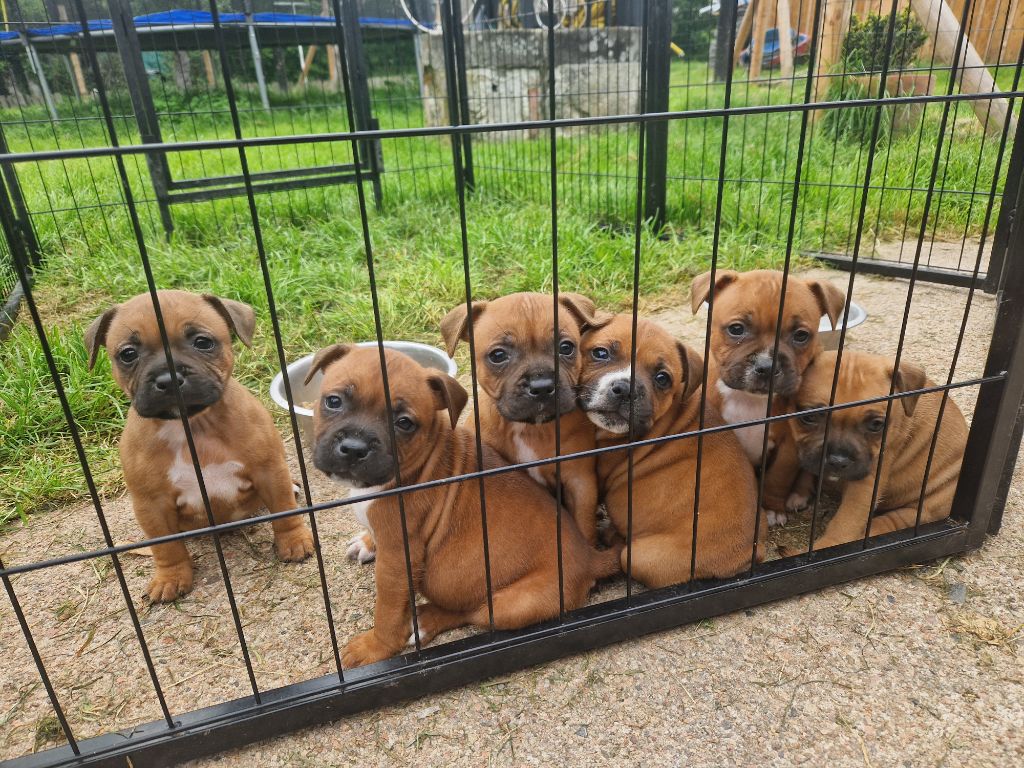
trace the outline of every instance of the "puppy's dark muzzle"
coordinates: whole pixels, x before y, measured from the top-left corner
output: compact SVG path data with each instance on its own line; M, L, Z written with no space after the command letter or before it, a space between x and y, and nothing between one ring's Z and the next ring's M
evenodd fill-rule
M806 446L799 447L800 464L803 468L816 476L820 471L828 481L854 481L862 479L868 475L871 469L871 457L860 450L845 443L830 443L824 451L824 463L822 463L822 447L818 445L812 447Z
M621 379L613 382L600 391L581 392L580 402L584 410L598 416L605 427L617 432L628 431L631 422L634 437L642 437L651 429L653 422L653 406L647 387L639 381L634 382L632 399L630 395L630 379Z
M379 438L362 431L349 430L343 428L321 436L314 447L314 464L320 471L351 483L357 487L382 484L393 478L394 466L391 456Z
M575 397L571 386L556 380L553 371L544 371L525 375L513 389L498 399L497 406L502 416L511 421L534 423L543 423L551 421L559 414L567 414L575 409Z
M195 371L186 366L179 366L172 372L165 367L154 368L144 378L144 383L135 393L132 403L138 415L148 418L169 419L180 419L178 392L188 417L196 415L215 403L221 398L223 391L222 382L204 373Z

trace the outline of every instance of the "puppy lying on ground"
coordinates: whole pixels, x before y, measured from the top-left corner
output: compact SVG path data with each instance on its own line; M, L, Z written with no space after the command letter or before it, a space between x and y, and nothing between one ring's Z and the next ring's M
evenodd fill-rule
M634 448L633 482L632 575L648 587L660 587L690 580L696 474L697 437ZM696 578L731 577L750 566L755 534L756 488L753 469L731 430L704 435L697 536ZM641 318L637 326L637 349L633 409L634 439L643 439L693 431L699 428L700 389L703 367L700 357L655 323ZM630 410L631 315L621 314L594 321L582 340L583 369L580 388L580 406L598 427L598 445L626 444L629 438ZM627 536L628 463L626 450L601 454L598 460L599 483L611 522L619 535ZM705 427L720 426L722 421L711 406L707 407ZM623 550L621 566L625 571L627 554Z
M478 407L482 437L505 459L513 464L555 456L555 416L560 413L560 456L594 448L594 427L575 406L575 391L581 365L578 349L582 324L594 316L594 302L583 296L566 292L559 295L558 328L559 377L555 378L554 316L551 296L538 293L516 293L491 301L473 301L472 310L479 392ZM560 463L562 501L589 543L596 543L597 492L594 457ZM449 352L452 356L460 340L469 341L467 309L464 303L452 309L440 324ZM530 475L554 494L557 490L555 463L529 469Z
M708 399L728 423L736 423L794 412L793 399L800 385L803 371L821 350L817 337L820 317L827 314L834 328L845 302L845 295L826 280L806 280L789 275L777 351L771 413L768 413L768 395L782 287L782 271L759 270L742 273L720 269L715 276L713 316L711 326ZM762 502L771 525L786 523L786 511L796 511L807 505L807 496L792 487L799 474L799 464L786 421L776 421L770 427ZM735 430L751 464L761 466L764 428L763 424ZM691 287L692 310L695 314L711 293L711 272L695 277Z
M464 625L489 627L479 483L476 479L403 494L415 590L431 602L417 608L420 641L429 643L437 634ZM523 471L493 475L484 480L495 628L515 629L559 615L555 512L551 497ZM396 455L392 454L378 350L338 344L318 352L309 372L325 371L315 412L314 463L319 470L342 483L374 491L395 486ZM402 485L456 476L476 470L475 436L470 429L455 426L467 399L467 393L454 378L424 368L400 353L385 349ZM351 668L397 655L410 640L411 617L404 545L397 496L361 503L361 511L376 543L375 577L377 593L373 628L350 641L344 651L343 665ZM561 526L565 609L582 606L597 579L618 573L619 550L596 551L584 540L566 513ZM490 447L484 446L484 468L504 465Z
M871 510L870 535L874 536L914 526L920 501L922 505L921 523L933 522L948 517L958 479L968 431L965 419L952 398L947 400L922 501L925 470L943 396L942 392L904 397L892 403L875 509ZM806 472L817 475L824 450L824 482L839 489L843 497L838 510L815 545L816 550L864 538L874 487L882 432L885 426L886 402L882 402L832 411L828 443L824 445L825 413L809 414L790 420L801 464ZM886 357L846 350L843 354L835 396L836 405L888 395L893 377L893 361ZM796 403L798 411L828 406L837 358L836 352L824 352L806 369ZM919 366L903 361L895 378L895 393L934 386Z
M296 508L294 487L286 462L283 443L268 412L253 395L233 378L232 334L250 346L256 318L250 306L214 296L170 290L157 292L175 364L174 374L168 368L150 295L145 293L108 310L88 327L85 338L91 369L101 346L106 346L116 382L132 401L120 446L121 461L135 516L146 536L152 538L208 525L208 519L186 440L172 381L175 375L184 402L214 520L221 523L242 519L264 506L273 513ZM179 541L152 547L155 572L146 592L152 601L171 601L193 589L193 567L186 545ZM302 561L314 551L311 533L302 518L290 517L272 522L278 557L286 561Z

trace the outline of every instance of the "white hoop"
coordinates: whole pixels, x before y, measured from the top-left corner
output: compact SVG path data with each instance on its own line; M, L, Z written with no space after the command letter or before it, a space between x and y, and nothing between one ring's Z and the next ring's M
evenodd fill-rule
M407 0L399 0L402 9L407 18L418 31L432 35L442 35L442 30L441 25L431 27L427 27L417 20L407 5ZM474 11L475 11L478 0L473 0L469 9L460 22L464 25L471 18Z

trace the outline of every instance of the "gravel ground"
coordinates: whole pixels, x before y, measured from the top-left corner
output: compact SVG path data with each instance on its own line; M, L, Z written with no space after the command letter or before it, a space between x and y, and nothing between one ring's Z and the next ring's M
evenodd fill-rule
M1019 588L1024 572L1024 476L1017 472L1001 534L975 554L904 570L583 654L455 691L364 714L194 764L232 766L389 764L460 765L608 764L699 765L773 764L1005 766L1024 763L1024 674L1020 660L1024 609ZM109 559L15 577L15 587L72 725L80 738L157 719L160 714ZM328 673L333 667L316 564L282 565L273 559L268 525L222 539L259 686L274 687ZM151 565L146 557L123 555L122 562L172 711L186 711L250 693L212 543L190 544L197 563L196 591L173 606L146 607L140 598ZM0 599L0 653L7 663L0 682L0 760L56 744L55 722L9 604ZM344 560L345 543L358 527L343 511L318 517L334 617L341 642L372 624L373 570ZM915 291L904 354L944 381L967 298L963 290L920 284ZM103 545L90 504L38 516L0 538L3 560L13 565ZM871 318L847 340L859 349L892 355L907 294L907 282L858 277L854 297ZM990 296L975 296L957 379L981 373L995 306ZM652 313L686 341L702 341L704 317L676 308ZM104 500L116 541L131 541L138 533L126 498ZM335 487L311 474L314 502L335 497ZM953 394L969 418L973 405L973 389ZM594 601L617 597L622 586L613 584L596 593ZM807 523L797 520L777 537L800 536ZM845 288L847 276L840 273L817 271Z

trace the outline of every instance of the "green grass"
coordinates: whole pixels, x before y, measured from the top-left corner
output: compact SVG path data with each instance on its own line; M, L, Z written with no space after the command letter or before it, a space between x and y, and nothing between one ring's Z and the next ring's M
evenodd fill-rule
M81 337L87 323L109 306L147 288L112 160L92 159L21 166L21 181L47 258L34 291L96 482L103 493L119 491L121 479L115 446L127 404L112 382L106 360L88 372ZM439 344L438 320L463 297L462 247L449 144L445 138L385 140L384 210L369 212L384 335ZM334 341L374 337L368 278L355 187L342 186L258 197L260 220L285 349L290 360ZM608 308L628 308L632 293L633 234L638 138L636 129L618 128L558 139L560 289L584 292ZM254 304L260 317L254 349L240 351L235 374L264 398L277 361L251 221L244 198L175 207L175 236L163 238L143 158L130 156L126 163L157 285L213 292ZM466 205L473 293L483 298L517 290L548 290L551 285L551 227L547 140L543 137L502 142L473 141L477 186ZM0 523L84 497L85 483L34 328L24 312L9 341L0 346L0 414L5 432L0 452ZM719 264L739 268L781 265L786 246L800 119L797 113L732 117L726 168ZM689 277L707 268L712 249L722 118L693 118L669 124L669 224L661 234L644 229L640 291L646 307L685 304ZM859 144L837 143L814 123L793 242L796 250L844 249L854 226L867 149ZM921 147L914 132L879 147L873 184L895 188L926 187L941 107L930 107ZM942 183L945 189L972 190L990 183L996 150L962 108L954 125L956 139ZM193 112L225 107L222 95L159 93L157 97L172 117L161 123L168 141L230 136L227 120ZM342 109L292 110L296 98L276 94L272 116L252 109L242 114L247 136L343 130ZM871 191L868 204L867 234L891 239L920 224L925 193ZM4 127L12 150L101 145L106 141L99 120L81 120L54 131L46 124ZM346 161L349 145L338 143L249 150L253 170ZM375 90L376 112L384 128L418 126L422 119L413 83L395 81ZM706 85L702 65L674 66L671 109L698 109L722 105L723 87ZM945 196L937 220L938 236L960 237L980 230L983 207L966 196ZM176 153L168 158L175 177L236 173L239 166L237 151ZM789 87L735 86L734 105L789 101ZM80 118L97 116L96 106L64 102ZM129 121L119 123L122 143L137 141Z

